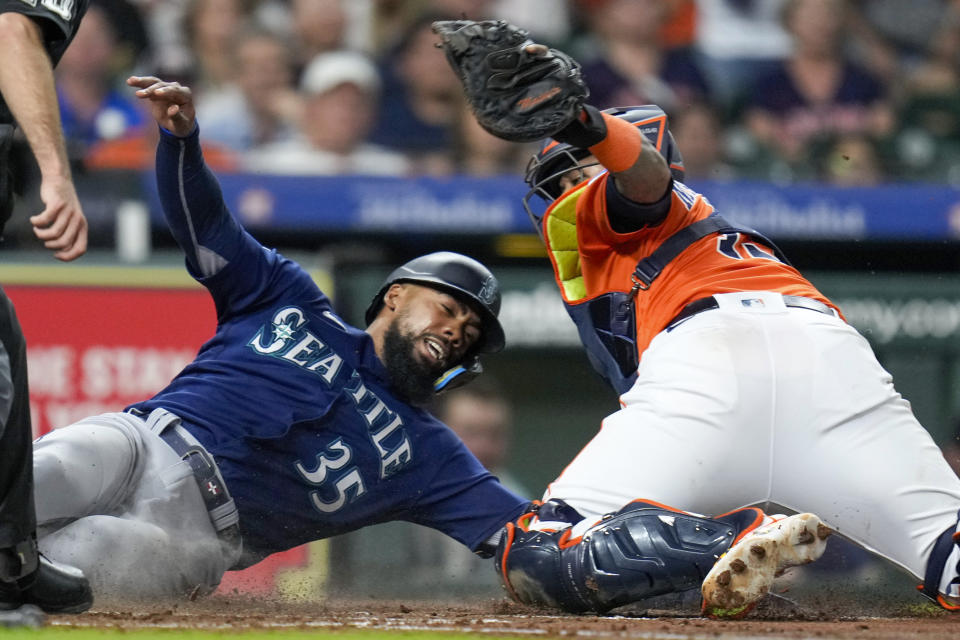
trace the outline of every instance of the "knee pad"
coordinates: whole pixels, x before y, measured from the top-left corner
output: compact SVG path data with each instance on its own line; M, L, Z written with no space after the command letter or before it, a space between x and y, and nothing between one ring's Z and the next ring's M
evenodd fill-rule
M662 594L697 588L721 554L730 548L739 535L763 519L760 509L744 509L713 519L668 508L652 502L634 501L617 512L605 516L579 538L571 538L571 528L553 532L524 530L524 519L508 526L496 555L497 569L506 588L514 599L527 604L552 606L574 613L590 611L603 613L613 608Z

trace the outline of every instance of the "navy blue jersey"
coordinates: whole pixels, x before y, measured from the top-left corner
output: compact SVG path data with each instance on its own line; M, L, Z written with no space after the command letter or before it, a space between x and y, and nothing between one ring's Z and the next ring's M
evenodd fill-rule
M11 12L21 13L29 16L38 23L41 29L45 47L55 67L75 35L80 22L89 4L89 0L0 0L0 13ZM0 123L13 123L13 118L0 94ZM0 61L0 64L10 64L12 61Z
M254 559L310 541L396 518L437 528L474 550L508 521L520 515L528 501L511 493L488 473L451 430L423 410L399 400L390 390L386 370L376 355L370 335L338 318L327 297L299 265L264 247L242 229L225 206L216 180L203 164L196 131L184 140L162 131L157 158L158 186L168 224L187 255L187 269L211 292L219 318L216 334L201 348L195 360L155 397L132 407L146 412L161 406L181 416L186 428L214 455L239 510L245 553Z

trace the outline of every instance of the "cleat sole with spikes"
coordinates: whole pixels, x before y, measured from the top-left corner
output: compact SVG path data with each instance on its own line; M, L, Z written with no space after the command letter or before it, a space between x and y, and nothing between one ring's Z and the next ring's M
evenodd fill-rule
M774 580L788 568L813 562L823 554L827 539L832 532L815 514L804 513L788 517L760 527L748 534L721 557L707 575L702 585L703 614L714 619L738 619L746 616L768 592Z

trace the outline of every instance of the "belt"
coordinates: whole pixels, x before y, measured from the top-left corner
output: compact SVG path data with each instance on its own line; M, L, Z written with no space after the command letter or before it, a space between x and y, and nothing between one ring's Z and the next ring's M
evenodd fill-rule
M148 427L155 433L183 459L189 463L212 524L221 543L229 547L239 547L241 539L237 509L213 457L180 423L179 417L163 409L155 409L145 419ZM132 413L141 414L138 410L131 410Z
M709 296L694 301L686 305L670 322L666 327L666 331L670 331L684 321L701 312L720 308L719 304L713 296ZM807 309L836 317L837 313L832 307L814 299L799 296L783 295L782 299L786 307Z

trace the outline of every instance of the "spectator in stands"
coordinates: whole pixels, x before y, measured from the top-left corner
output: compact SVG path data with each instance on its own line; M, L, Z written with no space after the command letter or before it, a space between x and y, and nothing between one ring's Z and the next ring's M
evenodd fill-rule
M206 141L219 143L228 148L241 152L260 146L293 139L303 106L295 91L290 48L283 38L254 24L249 24L232 37L232 59L236 74L235 80L221 91L197 100L197 115Z
M150 60L154 46L139 0L92 0L91 4L99 5L109 17L117 38L116 46L118 50L116 56L118 67L125 70L137 68L145 64Z
M489 133L480 126L476 119L465 105L456 129L457 134L454 144L452 169L459 173L476 176L516 175L517 172L523 172L530 157L536 150L536 144L522 145L503 140Z
M568 36L570 31L570 14L567 0L478 0L380 0L376 2L377 20L380 26L378 33L396 38L410 24L416 21L417 17L427 12L475 20L492 19L502 19L517 25L523 25L530 30L537 42L556 42Z
M872 76L846 58L842 49L845 37L845 0L789 0L784 9L783 20L794 41L794 51L778 70L757 82L751 92L746 122L749 129L759 142L773 150L788 163L797 167L809 161L810 145L816 138L842 134L863 134L881 137L891 133L893 125L892 109L885 95L884 87Z
M459 82L445 59L443 52L434 46L437 40L430 27L434 20L448 19L447 15L431 14L420 17L405 33L396 47L382 57L382 70L384 86L379 117L371 136L372 141L405 154L413 159L416 171L422 173L446 173L450 170L455 128L463 108L463 98Z
M215 92L229 88L237 73L231 53L234 36L251 17L255 0L190 0L183 13L183 27L186 42L192 54L192 63L188 71L189 78L181 78L190 85L196 99L212 99Z
M886 177L879 151L875 142L864 134L844 134L828 141L819 155L819 169L818 178L825 183L841 186L873 186L881 183Z
M141 134L113 140L104 140L93 145L87 152L84 158L84 167L89 170L125 170L140 171L153 168L155 159L157 140L159 136L158 128L151 126L142 127ZM217 173L226 173L236 171L241 167L236 153L217 142L201 141L206 164Z
M858 39L857 50L858 59L875 74L887 80L895 80L895 75L905 67L911 68L925 56L931 36L946 25L956 24L957 3L952 0L910 0L909 11L905 13L903 0L862 0L855 4L855 27Z
M288 141L274 143L252 149L246 154L245 167L251 171L276 174L325 175L342 174L399 175L409 173L410 165L406 158L401 154L367 142L367 136L375 117L380 89L380 81L375 66L365 55L355 52L339 51L319 55L310 62L302 76L300 86L304 101L303 114L296 137Z
M344 4L345 0L290 0L291 20L290 24L295 45L297 67L302 70L318 55L337 51L344 48L348 23L348 17Z
M904 84L904 94L898 117L897 156L901 164L899 176L924 180L957 182L960 163L960 4L944 16L943 24L928 35L928 44L923 56L906 76Z
M186 39L184 15L187 6L192 4L193 0L133 0L142 17L150 44L150 49L144 67L160 77L187 78L187 71L193 63L193 56Z
M661 0L578 0L583 19L589 31L589 50L596 52L583 58L583 74L591 92L591 103L601 108L639 104L657 104L669 114L693 101L707 97L708 87L689 48L664 49L660 40L662 28L669 16L670 7Z
M503 19L515 25L523 25L530 30L532 38L538 42L555 43L559 44L566 40L571 34L571 14L568 0L525 0L521 3L514 0L492 0L488 10L489 16L494 16L498 19Z
M696 0L662 0L667 7L667 16L660 30L660 40L664 47L668 48L679 47L694 47L696 33L697 11Z
M697 0L696 31L695 41L700 63L711 88L711 94L721 108L725 109L735 105L756 79L772 71L790 52L790 37L782 27L781 12L786 0Z
M95 2L90 6L73 42L64 55L56 70L56 85L64 135L71 155L80 159L98 141L116 139L138 134L145 123L144 115L126 91L118 90L117 78L127 76L133 62L129 51L122 46L118 26L104 4Z
M869 72L884 85L891 100L895 102L900 95L905 77L904 69L913 64L906 62L910 56L901 54L901 50L890 36L882 31L871 19L871 10L879 4L868 1L852 2L847 7L847 20L848 36L845 44L845 48L852 60ZM915 16L911 10L910 19L902 22L912 22ZM917 6L925 4L925 0L919 0ZM920 22L924 21L924 16L920 16Z
M686 179L691 181L702 180L728 180L734 178L734 170L725 158L724 141L724 130L718 114L714 108L705 102L696 102L680 110L671 120L670 128L684 160Z

